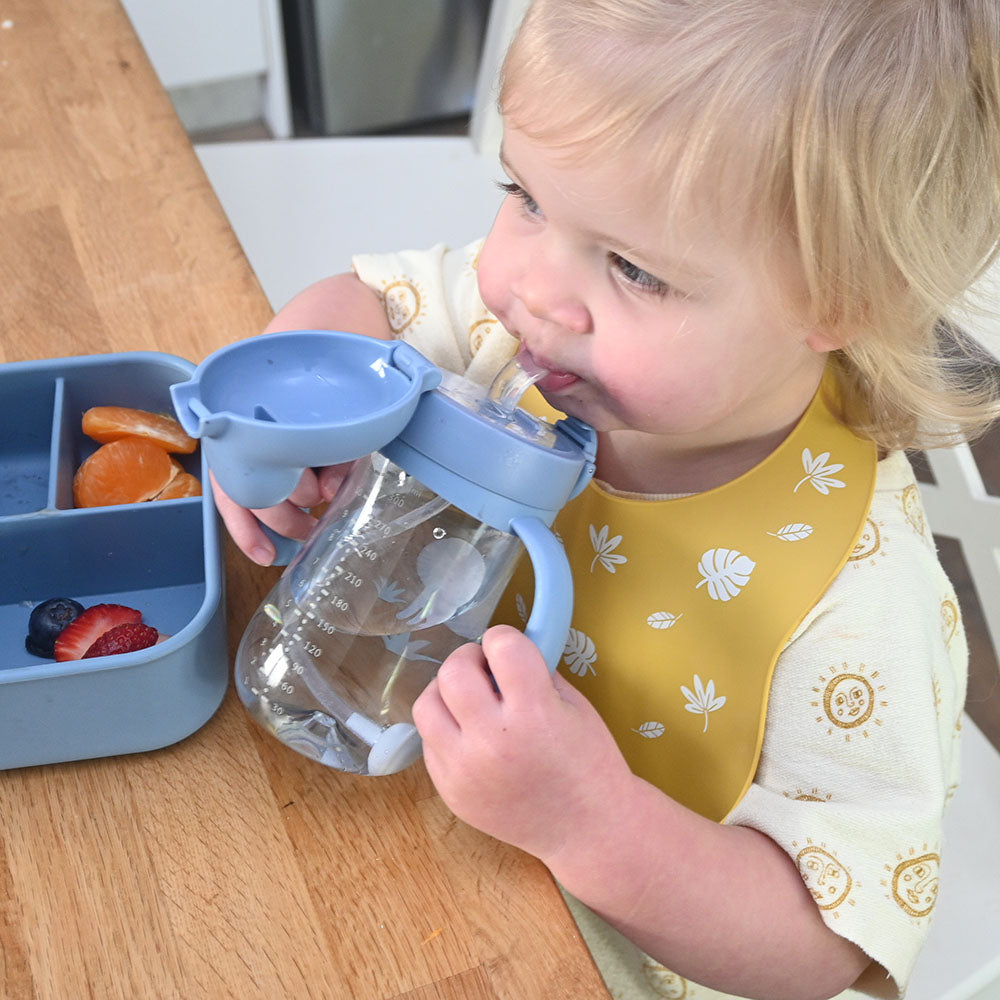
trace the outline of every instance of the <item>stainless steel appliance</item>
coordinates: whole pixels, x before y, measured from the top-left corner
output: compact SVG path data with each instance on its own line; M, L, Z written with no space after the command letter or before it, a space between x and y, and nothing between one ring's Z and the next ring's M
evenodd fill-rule
M289 81L297 134L338 135L391 130L470 112L491 0L283 0Z

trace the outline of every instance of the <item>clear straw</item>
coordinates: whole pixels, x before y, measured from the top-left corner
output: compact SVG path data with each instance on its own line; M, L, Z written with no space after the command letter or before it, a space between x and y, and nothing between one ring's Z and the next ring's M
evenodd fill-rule
M548 370L540 366L525 352L520 352L499 370L489 388L488 397L504 417L511 418L522 396L533 384L548 374Z

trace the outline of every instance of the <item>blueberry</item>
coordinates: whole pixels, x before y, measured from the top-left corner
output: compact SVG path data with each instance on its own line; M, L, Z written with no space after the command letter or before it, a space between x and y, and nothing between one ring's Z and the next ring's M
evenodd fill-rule
M25 644L27 651L37 656L53 658L55 641L66 626L78 617L84 609L80 602L67 598L53 598L38 604L32 611L29 617L28 628Z

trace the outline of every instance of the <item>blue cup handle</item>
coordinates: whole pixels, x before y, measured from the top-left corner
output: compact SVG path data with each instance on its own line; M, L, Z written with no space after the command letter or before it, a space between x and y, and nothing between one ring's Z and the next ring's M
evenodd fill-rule
M538 647L551 673L555 671L562 657L570 627L573 607L573 583L569 563L562 545L548 527L536 517L515 517L510 522L509 528L524 544L532 563L535 580L533 604L524 632Z

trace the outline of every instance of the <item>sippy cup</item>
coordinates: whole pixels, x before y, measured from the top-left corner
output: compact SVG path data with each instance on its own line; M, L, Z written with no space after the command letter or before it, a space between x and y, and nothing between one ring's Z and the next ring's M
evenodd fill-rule
M544 372L527 372L515 359L488 389L439 369L408 345L332 331L298 331L258 336L225 348L205 360L189 381L171 388L177 417L190 435L201 438L208 463L223 489L240 504L258 509L286 499L306 467L355 461L339 492L247 625L235 659L235 687L253 718L286 745L329 766L354 773L380 775L400 771L419 757L422 743L412 721L412 704L452 650L482 635L524 549L533 563L536 595L525 627L552 671L563 651L572 613L572 580L564 551L549 527L563 504L581 491L593 474L596 436L589 426L570 417L550 425L515 406L522 393Z

